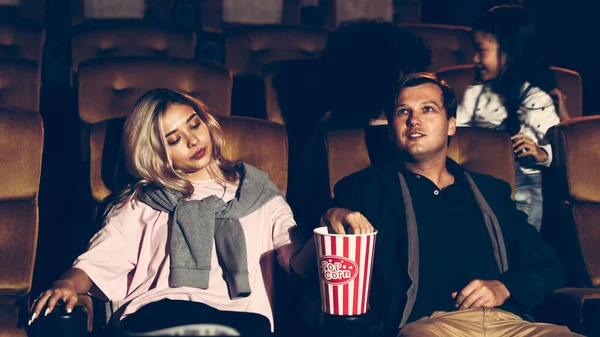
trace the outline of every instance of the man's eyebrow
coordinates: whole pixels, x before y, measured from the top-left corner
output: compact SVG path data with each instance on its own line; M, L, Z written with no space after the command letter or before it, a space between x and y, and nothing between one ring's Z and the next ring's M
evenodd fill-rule
M437 102L432 100L429 100L424 102L420 103L422 104L433 104L437 106L438 108L442 108L441 107Z

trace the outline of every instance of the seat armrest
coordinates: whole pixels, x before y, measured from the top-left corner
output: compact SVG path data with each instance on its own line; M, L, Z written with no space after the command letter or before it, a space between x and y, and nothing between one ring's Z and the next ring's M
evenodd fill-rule
M562 288L555 291L549 296L541 307L540 316L543 320L555 324L567 326L573 331L587 335L599 329L600 323L597 318L600 317L600 289L592 288Z
M76 305L84 308L85 312L87 312L87 331L90 332L92 331L94 322L94 314L92 297L88 295L78 295L78 301Z
M584 301L582 309L582 320L585 331L591 336L600 336L600 298L589 298Z
M64 305L56 305L53 310L46 316L43 315L35 320L33 327L35 328L35 337L42 337L67 336L80 337L84 337L88 335L88 318L89 316L84 305L76 305L70 314L65 311Z

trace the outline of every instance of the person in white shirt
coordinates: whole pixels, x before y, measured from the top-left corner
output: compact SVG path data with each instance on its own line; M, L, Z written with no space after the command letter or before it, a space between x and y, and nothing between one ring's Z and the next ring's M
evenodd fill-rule
M549 92L556 87L556 80L546 60L535 31L535 26L520 6L497 6L481 16L473 28L473 39L476 49L474 59L477 83L467 89L457 112L457 124L461 126L484 127L504 130L512 137L516 163L516 187L515 200L519 208L528 214L528 221L540 231L542 215L541 167L549 167L552 161L552 149L545 137L548 129L560 121L554 102Z

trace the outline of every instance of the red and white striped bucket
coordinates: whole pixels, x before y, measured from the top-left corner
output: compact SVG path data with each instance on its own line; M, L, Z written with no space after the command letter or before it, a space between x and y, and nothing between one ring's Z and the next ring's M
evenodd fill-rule
M377 231L367 234L329 234L327 227L320 227L314 230L317 250L322 308L322 312L333 315L360 315L366 313L370 290L371 278Z

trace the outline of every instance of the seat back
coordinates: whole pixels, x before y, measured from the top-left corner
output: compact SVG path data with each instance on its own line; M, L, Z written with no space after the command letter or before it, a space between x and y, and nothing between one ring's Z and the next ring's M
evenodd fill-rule
M40 180L44 133L42 120L38 112L32 111L0 107L0 178L0 231L2 235L0 241L0 286L0 304L5 304L12 299L12 307L17 299L30 294L37 242L38 228L38 195ZM2 327L7 327L5 317L2 317ZM16 315L12 324L16 330L17 324ZM6 316L7 311L3 310L0 316Z
M88 124L94 124L108 119L128 116L136 100L149 90L160 87L187 92L202 99L214 115L221 116L230 114L232 82L231 73L224 67L214 63L180 59L144 57L126 57L122 58L108 58L91 60L82 63L79 69L79 90L78 95L80 120Z
M0 20L0 58L17 58L31 60L41 64L42 54L42 48L44 43L45 33L41 25L37 22L24 19L15 18L15 19Z
M445 67L472 63L474 48L471 41L471 28L467 27L446 25L430 24L401 24L400 26L409 30L427 42L431 49L432 53L432 63L430 67L431 72Z
M375 1L353 0L320 0L319 5L322 9L325 26L329 28L334 29L339 26L342 22L358 19L370 19L381 18L386 21L391 22L393 18L394 2L406 2L404 1L383 0Z
M568 261L565 266L576 284L591 287L600 287L600 224L598 220L600 216L600 176L597 171L600 164L600 116L592 116L575 118L558 124L554 129L555 161L559 177L559 195L563 203L563 208L561 220L560 247L555 247L564 261Z
M38 111L40 98L40 67L36 61L21 59L0 59L0 106L10 106L28 110Z
M456 134L452 137L448 151L448 156L466 169L475 172L492 175L509 183L514 193L515 187L515 169L510 138L506 133L489 129L465 128L457 128ZM348 129L328 132L326 137L328 158L329 177L331 194L333 197L333 190L336 183L346 176L370 166L372 156L367 148L378 148L389 147L389 144L369 145L365 140L365 131L361 129ZM383 127L380 132L388 132Z
M404 24L421 23L421 6L419 0L380 0L376 1L362 0L318 0L319 6L323 15L324 24L327 28L334 29L344 22L359 19L382 19L389 22Z
M403 0L399 1L394 1L393 22L397 24L408 24L421 23L421 4L419 0Z
M446 67L438 70L437 74L444 78L452 88L455 94L458 103L460 104L463 100L464 94L467 88L475 83L475 67L471 64L466 65L462 65Z
M557 86L568 98L566 102L567 107L570 117L580 117L583 111L582 92L582 83L580 75L574 71L558 67L551 67L557 81ZM462 65L443 68L438 71L438 74L445 78L453 89L459 103L462 102L465 90L474 83L475 75L475 70L473 65Z
M11 0L7 1L0 2L0 20L7 18L16 18L14 17L29 19L35 21L39 23L43 23L44 19L44 0Z
M234 75L247 74L261 75L263 65L281 60L294 59L317 59L325 47L328 34L328 30L307 27L278 25L266 25L264 26L252 26L235 28L226 32L226 65Z
M268 173L271 179L284 195L287 193L288 173L288 144L286 131L283 125L268 121L243 117L219 117L219 122L224 132L225 144L224 155L235 161L243 161L260 169Z
M72 71L76 72L80 62L96 58L132 56L149 56L193 59L195 48L195 33L191 30L167 24L152 23L140 20L91 20L73 27L71 35L72 45Z
M551 67L556 77L557 83L557 87L567 96L566 107L570 117L581 117L583 113L583 95L582 80L579 73L575 71L558 67Z
M71 21L72 25L79 24L87 20L102 19L143 19L156 22L170 22L172 18L171 9L173 2L172 0L130 0L126 1L112 0L106 1L72 0L70 8L71 12Z

